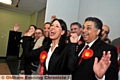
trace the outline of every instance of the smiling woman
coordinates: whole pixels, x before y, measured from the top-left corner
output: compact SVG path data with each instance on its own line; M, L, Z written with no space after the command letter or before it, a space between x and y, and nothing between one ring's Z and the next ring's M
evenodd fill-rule
M65 22L61 19L54 19L51 23L50 29L49 32L50 35L49 36L50 40L46 42L43 46L35 50L32 50L31 52L30 48L30 44L27 44L30 42L31 38L30 36L24 36L23 41L24 42L23 45L23 50L25 50L24 55L25 53L25 58L26 56L27 60L32 61L39 60L39 58L40 54L44 51L46 51L48 55L46 61L45 59L45 64L42 66L46 67L44 69L44 74L52 74L57 75L70 74L70 71L68 67L68 53L66 53L67 46L65 42L67 33L67 27ZM32 32L27 32L30 33ZM41 63L40 66L42 65Z

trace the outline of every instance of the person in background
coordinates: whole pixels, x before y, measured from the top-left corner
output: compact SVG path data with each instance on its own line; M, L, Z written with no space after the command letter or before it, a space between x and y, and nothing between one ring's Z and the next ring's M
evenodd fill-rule
M67 37L69 37L71 33L70 30L67 30Z
M72 43L72 44L69 45L71 49L69 53L70 53L71 57L69 61L69 68L74 71L72 71L72 80L100 80L98 79L107 80L118 80L118 69L117 56L117 52L116 48L110 45L105 43L102 41L101 40L99 36L101 35L102 27L102 21L99 19L95 17L90 17L86 18L84 23L82 32L82 36L85 42L80 45L78 45L78 50L76 53L76 44L78 40L78 38L77 34L73 33L71 35L70 39Z
M46 22L44 25L44 30L43 28L45 38L43 42L43 44L47 42L48 40L49 42L49 32L51 24L50 22Z
M119 46L120 46L120 37L113 39L113 42L112 40L111 44L116 47Z
M19 70L19 74L31 74L32 73L31 70L31 62L27 61L24 55L24 48L23 51L23 52L21 56L21 60ZM34 25L30 25L28 30L27 29L24 35L25 36L26 36L28 31L30 32L33 32L32 36L31 34L32 38L30 42L30 45L31 51L35 43L34 42L34 36L35 30L38 28ZM23 42L23 38L22 36L21 43L21 44L25 43ZM21 47L23 48L23 46Z
M82 31L82 27L80 23L76 22L72 22L74 23L71 23L70 27L71 29L71 33L78 33L76 34L80 37L78 37L78 42L79 40L83 41L83 39L81 35Z
M71 33L75 33L79 36L78 39L78 45L80 40L82 43L84 41L81 35L82 29L82 28L81 24L77 22L73 22L73 24L72 22L70 26L71 32ZM66 40L67 45L69 42L70 44L70 35ZM77 46L76 47L77 49Z
M109 27L107 25L103 25L102 28L102 32L100 37L102 41L103 39L103 42L105 38L107 38L110 31Z
M70 30L67 30L67 34L65 43L68 44L70 42L69 37L70 39L70 34L71 34Z
M37 28L35 31L35 37L34 41L35 43L33 49L33 50L41 47L43 43L44 37L43 30L41 28ZM39 60L37 61L31 62L31 70L32 74L36 74L36 70L37 70L39 64Z
M119 80L120 80L120 37L114 39L112 39L114 40L110 43L117 48L117 51L118 55L117 53L118 57L118 68L119 74L118 72Z
M34 37L36 38L34 40L35 44L33 49L35 49L41 47L44 39L44 36L43 29L39 28L38 27L35 31Z

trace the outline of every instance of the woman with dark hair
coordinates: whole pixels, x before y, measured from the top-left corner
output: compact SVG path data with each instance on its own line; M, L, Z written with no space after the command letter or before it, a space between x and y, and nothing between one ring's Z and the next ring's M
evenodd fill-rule
M31 74L32 73L31 70L31 63L28 61L26 59L24 55L24 50L23 48L23 52L21 56L20 68L18 69L20 70L19 74ZM32 36L31 34L32 37L30 43L30 49L32 49L33 48L35 43L34 40L34 36L35 30L38 28L34 25L30 25L28 29L28 31L27 29L24 35L24 36L28 35L27 32L33 32ZM25 43L23 41L23 36L20 42L21 42L21 44ZM23 46L22 45L22 47L23 47Z
M49 34L49 38L51 39L40 48L35 50L31 50L30 47L30 40L32 39L31 35L33 34L32 32L28 32L29 35L23 37L23 48L25 52L23 53L25 53L25 57L26 57L28 61L32 61L39 60L39 57L42 51L46 51L48 55L47 59L45 61L44 68L45 66L44 73L45 74L70 74L70 71L68 67L68 55L66 51L67 51L67 46L65 42L67 33L67 28L66 24L63 20L59 19L54 19L51 23Z
M44 34L44 38L45 36L43 43L43 44L50 40L49 37L49 32L51 24L50 22L46 22L44 25L44 30L43 28Z

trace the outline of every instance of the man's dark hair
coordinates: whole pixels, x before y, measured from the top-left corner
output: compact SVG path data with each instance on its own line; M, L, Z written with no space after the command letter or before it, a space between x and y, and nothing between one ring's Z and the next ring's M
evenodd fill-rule
M103 24L101 20L95 17L89 17L85 19L85 23L87 21L93 21L95 23L95 27L96 29L100 29L99 37L100 35L101 37L102 28Z
M80 28L82 28L81 24L78 22L73 22L72 24L71 22L70 28L72 25L76 25Z
M29 28L32 26L35 28L36 31L37 27L38 26L32 25L30 25Z

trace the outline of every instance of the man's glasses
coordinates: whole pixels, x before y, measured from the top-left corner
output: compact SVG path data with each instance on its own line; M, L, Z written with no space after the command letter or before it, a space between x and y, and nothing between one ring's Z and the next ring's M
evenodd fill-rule
M42 34L42 32L35 32L35 34Z
M104 31L105 34L109 34L109 32L104 30L103 28L102 31Z

